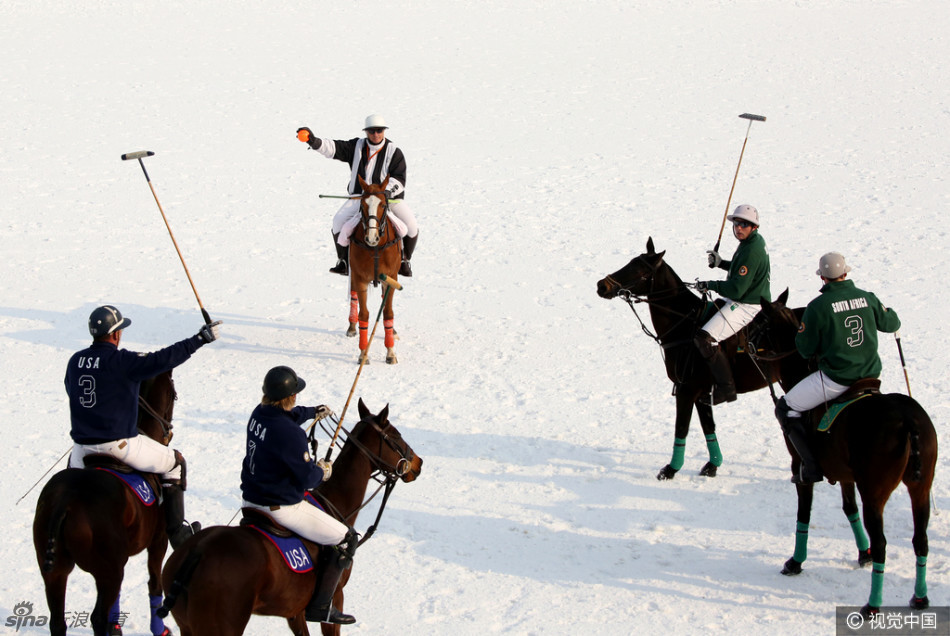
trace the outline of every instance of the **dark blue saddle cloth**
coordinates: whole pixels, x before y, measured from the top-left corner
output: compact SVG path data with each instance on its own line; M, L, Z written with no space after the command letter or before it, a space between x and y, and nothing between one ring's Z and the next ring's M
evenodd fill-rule
M250 522L247 526L259 532L277 548L289 568L296 573L303 573L311 571L314 567L310 554L303 541L299 536L282 537L274 534L267 529ZM304 498L306 502L325 511L323 507L310 493L306 492Z
M150 506L156 503L157 499L156 495L153 489L142 475L136 472L128 473L123 473L102 467L96 467L95 470L100 470L108 473L123 481L136 495L143 504L143 505Z

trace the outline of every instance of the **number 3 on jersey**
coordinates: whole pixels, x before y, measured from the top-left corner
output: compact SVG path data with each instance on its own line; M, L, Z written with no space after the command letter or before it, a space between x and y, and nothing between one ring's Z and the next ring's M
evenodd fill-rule
M846 326L850 329L853 336L847 338L847 344L851 347L857 347L862 345L864 339L863 328L863 321L861 317L857 315L853 315L846 318L844 322Z

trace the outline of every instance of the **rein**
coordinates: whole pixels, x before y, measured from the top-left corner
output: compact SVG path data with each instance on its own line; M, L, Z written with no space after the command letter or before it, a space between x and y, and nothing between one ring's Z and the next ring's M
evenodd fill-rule
M162 428L162 437L163 443L166 447L170 442L173 435L172 430L173 426L170 421L161 415L141 396L138 397L139 407L147 413L157 421L158 421ZM144 434L146 433L140 428L138 430Z

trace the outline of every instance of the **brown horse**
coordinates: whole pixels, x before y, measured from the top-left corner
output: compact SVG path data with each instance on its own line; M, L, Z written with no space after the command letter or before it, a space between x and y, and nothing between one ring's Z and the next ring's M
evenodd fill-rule
M369 284L378 285L381 273L396 282L402 258L401 240L393 224L388 218L389 205L386 193L389 177L382 184L370 185L358 176L363 193L360 204L361 218L350 239L349 252L350 282L350 304L348 336L356 336L358 323L360 358L361 363L367 355L369 314L367 302L367 289ZM396 364L393 301L393 293L384 293L383 315L387 353L386 360L388 364Z
M317 574L313 570L300 574L290 571L277 548L254 528L215 526L201 531L172 554L165 566L162 575L168 594L160 613L165 616L170 610L184 636L236 636L241 635L252 614L287 617L291 631L297 636L309 635L304 611L313 591ZM390 491L397 481L412 482L419 476L423 463L388 419L389 405L373 416L360 398L358 405L361 420L353 429L334 464L331 477L315 489L316 497L332 515L352 527L362 506L368 483L372 477L386 484L380 516ZM352 567L344 573L333 599L334 608L343 609L343 590L352 572ZM323 634L339 634L339 625L322 624ZM315 564L320 546L306 541ZM361 543L366 541L375 529L375 525L368 530Z
M655 333L650 332L641 320L641 328L662 348L668 377L674 384L676 411L673 457L657 474L658 479L672 479L684 463L685 448L693 407L697 411L707 444L709 460L700 471L701 475L714 477L722 461L711 407L699 399L710 394L713 379L692 340L712 314L714 307L689 289L664 259L665 251L657 253L651 237L647 242L647 251L633 259L626 266L597 282L597 294L608 300L620 296L630 305L639 319L633 304L643 302L648 305ZM743 393L764 388L772 380L785 386L784 376L796 366L804 365L800 359L790 357L772 360L765 360L748 355L747 328L735 336L722 341L720 345L730 362L738 392Z
M39 494L33 527L34 548L44 582L50 615L50 631L53 636L66 635L65 602L67 579L76 564L95 578L98 598L90 617L94 635L122 634L116 623L119 612L119 596L125 566L130 556L147 549L149 578L148 587L152 610L151 632L156 636L171 634L155 614L162 597L160 575L167 544L164 514L157 502L147 507L120 479L103 470L67 468L54 475ZM142 384L138 425L140 432L166 445L171 441L171 422L176 395L170 370Z
M909 606L920 610L928 607L926 572L931 489L937 457L937 437L931 418L916 401L906 395L873 393L855 401L839 412L828 431L818 432L818 424L827 410L823 405L805 414L811 422L809 444L827 480L858 488L862 498L864 524L870 539L870 555L873 562L871 591L863 612L865 616L879 612L882 604L886 543L883 527L883 510L892 492L903 482L910 496L914 528L912 542L917 559L915 590ZM785 564L782 573L788 575L800 574L807 552L807 537L813 494L813 484L797 485L798 509L795 554ZM780 300L773 303L762 303L762 315L782 333L793 334L798 331L799 317ZM791 445L787 442L793 473L797 474L801 460ZM794 349L793 335L783 343L778 343L778 351ZM794 384L808 373L807 367L800 374L786 378Z

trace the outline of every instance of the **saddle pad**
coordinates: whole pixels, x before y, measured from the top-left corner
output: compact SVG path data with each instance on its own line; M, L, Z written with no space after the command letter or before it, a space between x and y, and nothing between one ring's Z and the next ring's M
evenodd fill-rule
M295 573L305 573L313 570L313 564L309 552L301 539L297 536L284 538L276 536L255 525L248 525L246 526L259 532L274 545L279 551L288 567Z
M109 469L101 467L96 467L95 470L99 470L113 475L128 485L144 505L149 506L153 505L156 501L156 497L152 487L147 482L141 474L135 472L131 473L122 473Z
M817 430L820 432L827 432L830 428L839 414L848 406L859 400L869 396L870 394L864 394L844 402L832 404L821 419Z

